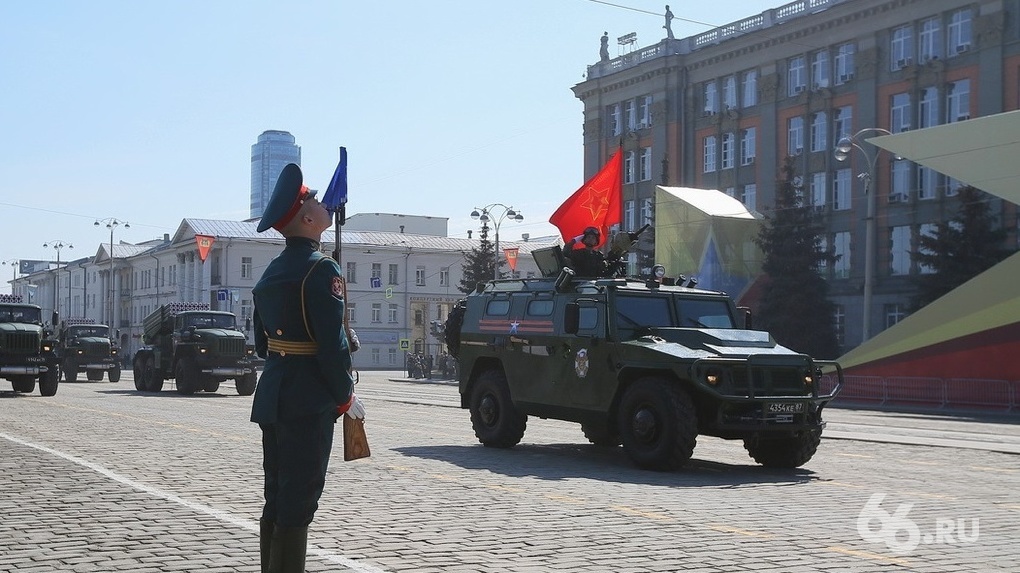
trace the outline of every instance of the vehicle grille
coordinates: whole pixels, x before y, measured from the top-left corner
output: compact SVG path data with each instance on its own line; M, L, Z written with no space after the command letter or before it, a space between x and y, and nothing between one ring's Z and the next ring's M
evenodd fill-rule
M755 396L783 395L801 395L810 393L810 389L804 384L804 374L802 369L796 368L778 368L774 367L762 368L743 368L737 367L732 370L734 386L736 390L746 392L752 388Z
M222 356L241 357L245 355L246 347L246 340L242 338L223 338L218 340L217 347L217 353Z
M39 352L40 348L40 340L36 334L28 332L16 332L12 333L4 333L0 334L0 348L5 352L13 354L35 354Z
M92 357L108 357L110 354L110 345L109 340L105 342L89 342L84 345L85 356Z

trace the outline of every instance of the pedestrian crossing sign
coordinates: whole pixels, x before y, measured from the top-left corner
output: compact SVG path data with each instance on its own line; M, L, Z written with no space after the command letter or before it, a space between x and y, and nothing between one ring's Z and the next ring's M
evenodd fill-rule
M400 350L402 350L406 351L410 349L410 340L406 338L401 338L399 341L399 346Z

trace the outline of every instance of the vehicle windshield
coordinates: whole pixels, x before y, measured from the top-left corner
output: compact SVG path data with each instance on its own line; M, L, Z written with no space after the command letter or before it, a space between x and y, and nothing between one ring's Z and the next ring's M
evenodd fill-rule
M41 310L33 307L17 306L4 306L0 305L0 322L30 323L37 324L42 324L41 315Z
M71 327L68 331L68 336L73 338L82 337L108 337L109 328L106 326L81 326L79 327Z
M234 317L230 315L212 314L191 314L184 317L184 328L193 327L201 329L215 328L235 329Z
M621 295L616 300L617 327L625 338L632 336L639 336L653 332L655 328L681 327L686 328L735 328L728 301L717 299L702 299L686 297L646 296L635 296Z
M681 327L706 328L721 328L730 329L735 327L728 302L722 300L681 298L677 297L676 301L677 313Z

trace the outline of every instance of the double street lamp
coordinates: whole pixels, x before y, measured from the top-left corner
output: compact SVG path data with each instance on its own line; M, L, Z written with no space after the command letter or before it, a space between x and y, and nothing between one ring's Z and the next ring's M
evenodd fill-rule
M524 221L524 216L519 211L515 211L512 206L507 206L500 203L493 203L481 208L476 207L470 214L471 218L482 222L484 226L492 222L495 234L494 252L494 268L493 279L497 281L500 277L499 268L499 259L500 255L499 246L499 231L501 223L505 220L511 220L517 222Z
M110 261L109 292L107 305L108 311L107 318L111 329L115 327L113 317L113 298L115 294L114 275L114 261L113 244L114 230L121 225L125 228L130 228L130 224L112 217L96 220L93 225L98 227L104 225L110 230L109 253Z
M874 285L875 262L874 248L876 240L875 214L876 206L876 193L872 192L871 186L875 175L876 164L880 149L873 144L867 142L868 148L862 146L863 141L862 136L869 134L891 135L890 131L880 128L864 128L850 136L843 136L837 143L834 153L834 158L841 163L848 160L853 149L858 150L863 156L866 162L867 170L857 175L864 183L864 191L866 200L865 261L863 293L862 344L870 338L872 297Z
M74 249L73 244L58 239L49 241L43 244L44 249L52 247L56 252L56 263L58 267L54 273L54 312L59 314L58 279L59 267L61 262L60 253L63 248ZM69 274L68 281L68 305L70 305L70 270L68 270Z
M7 260L0 261L0 265L10 265L12 271L11 294L14 295L14 283L16 280L16 274L18 270L19 264L19 259L11 259Z

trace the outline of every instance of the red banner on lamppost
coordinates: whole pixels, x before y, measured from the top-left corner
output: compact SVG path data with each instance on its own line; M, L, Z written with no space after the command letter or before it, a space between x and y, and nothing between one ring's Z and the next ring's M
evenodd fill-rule
M511 271L516 271L516 265L519 252L519 248L515 247L513 248L505 248L504 253Z

